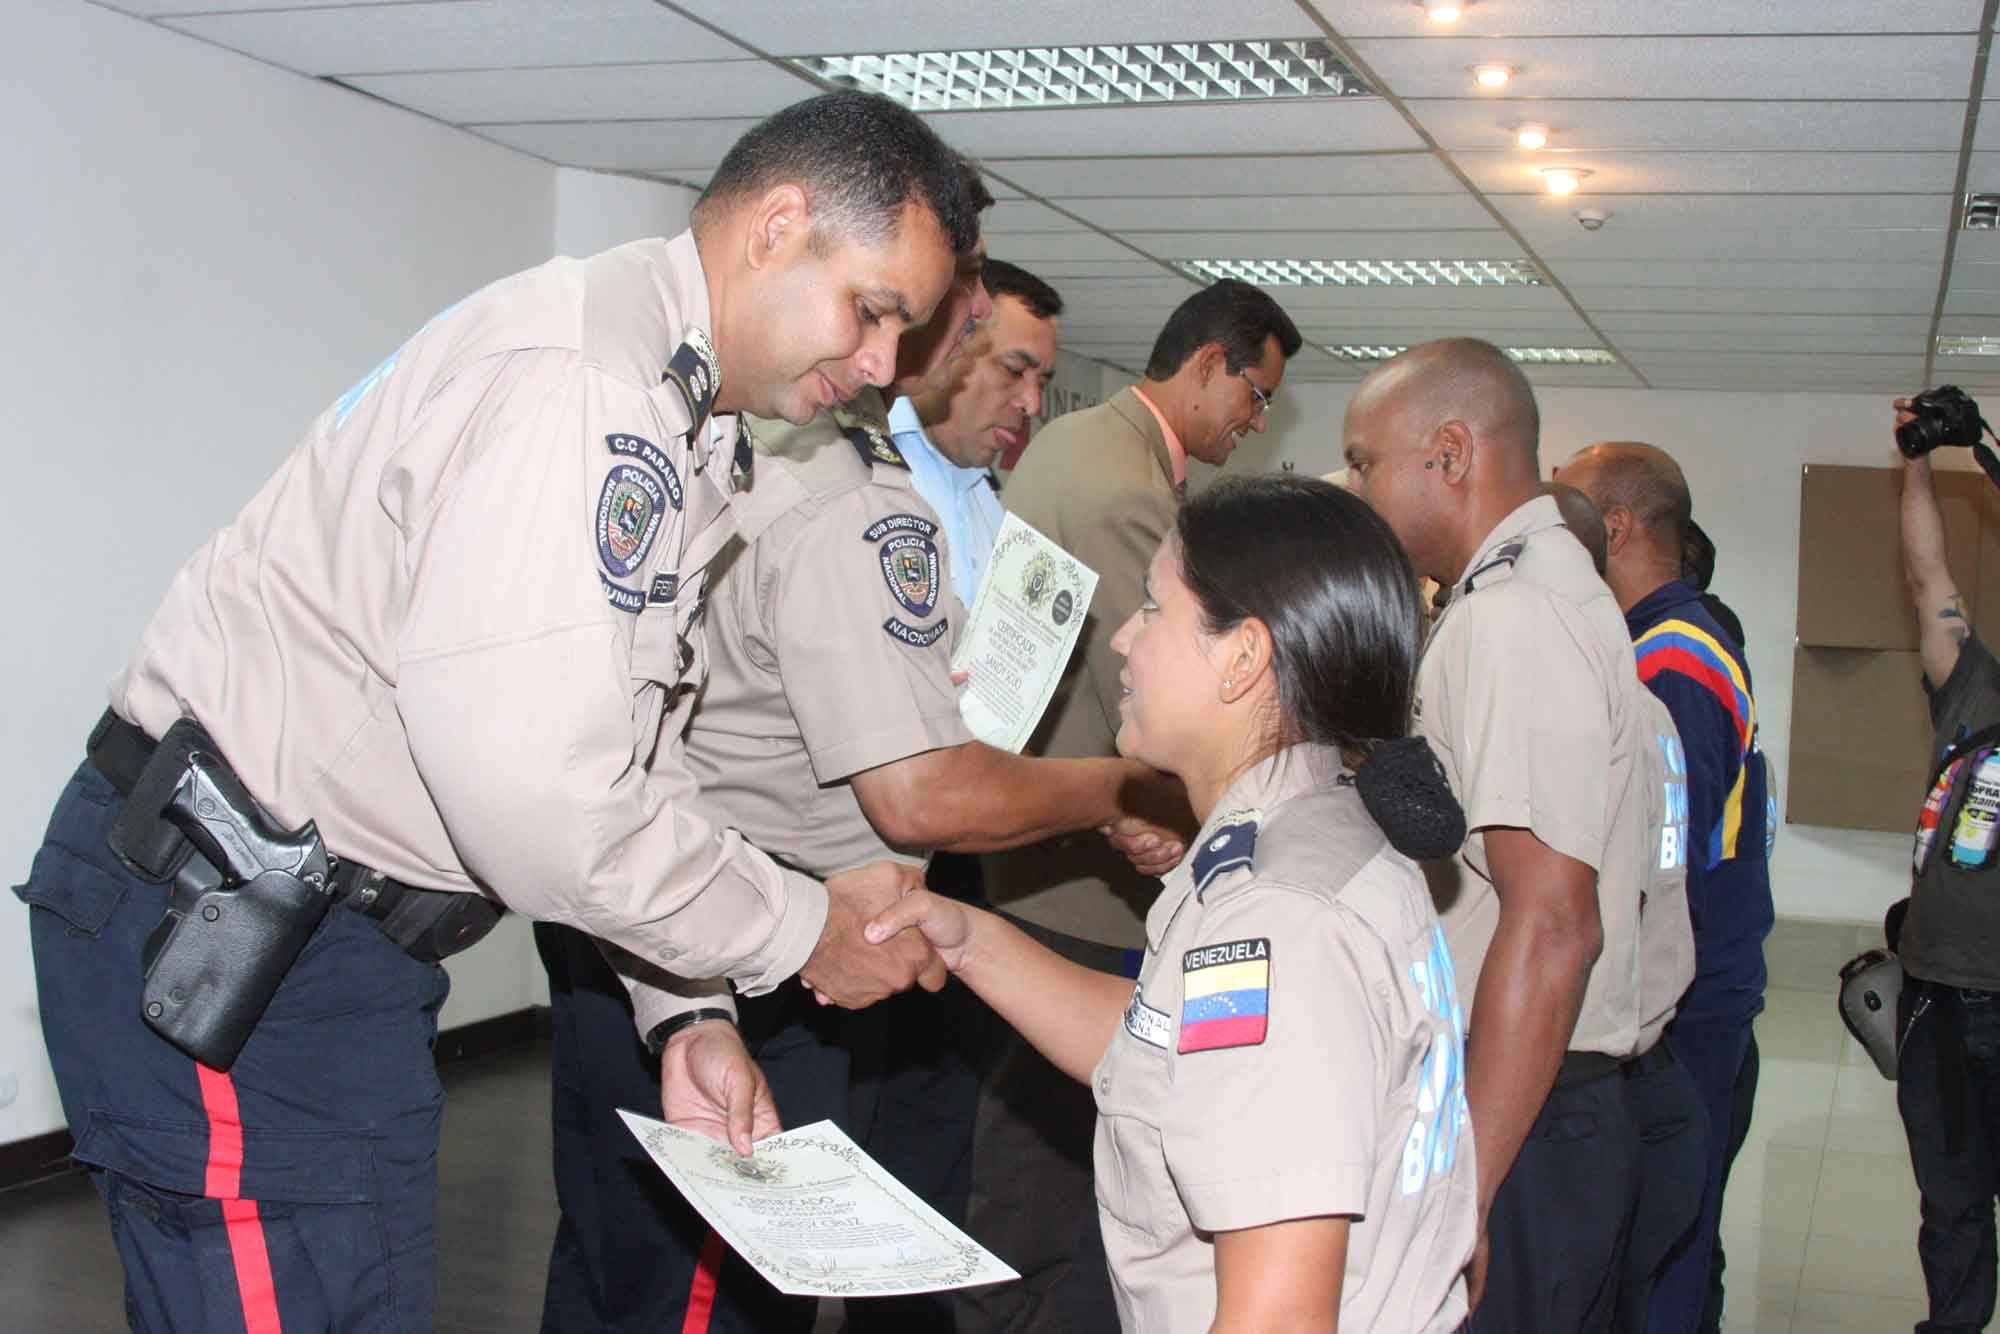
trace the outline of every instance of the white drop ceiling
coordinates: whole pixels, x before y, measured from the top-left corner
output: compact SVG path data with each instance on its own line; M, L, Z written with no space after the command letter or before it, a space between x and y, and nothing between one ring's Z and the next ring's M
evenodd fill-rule
M2000 231L1952 231L1961 192L2000 189L2000 88L1980 58L1999 0L1476 0L1453 29L1436 28L1412 0L672 0L100 0L114 8L305 75L330 80L559 164L700 184L737 135L757 118L818 89L783 57L871 52L1282 38L1327 41L1376 95L1218 104L949 112L928 117L948 141L980 158L1002 203L986 219L991 252L1039 271L1066 294L1065 346L1127 369L1141 364L1163 318L1193 287L1171 264L1186 259L1528 259L1547 277L1539 287L1273 287L1315 345L1396 345L1462 333L1509 345L1607 347L1617 366L1530 368L1538 384L1707 389L1896 391L1943 379L2000 392L2000 358L1930 357L1935 335L2000 336ZM1311 347L1292 364L1293 377L1352 381L1367 369ZM1589 171L1575 196L1547 196L1538 169L1558 164ZM1512 65L1516 78L1495 94L1474 89L1470 66ZM1554 131L1546 150L1516 150L1511 129L1530 120ZM1596 232L1577 224L1582 208L1610 214Z

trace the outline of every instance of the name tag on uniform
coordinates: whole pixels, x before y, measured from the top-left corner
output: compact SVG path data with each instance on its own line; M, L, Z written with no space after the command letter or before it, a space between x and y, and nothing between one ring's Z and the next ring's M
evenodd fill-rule
M1143 1043L1164 1050L1169 1044L1171 1037L1171 1019L1169 1015L1145 1004L1140 987L1136 986L1124 1015L1123 1023L1126 1032Z

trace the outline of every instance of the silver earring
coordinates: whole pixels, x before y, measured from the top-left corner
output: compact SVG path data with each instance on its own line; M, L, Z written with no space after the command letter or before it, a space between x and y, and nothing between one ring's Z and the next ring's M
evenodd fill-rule
M1233 677L1228 677L1222 683L1225 690L1233 689Z

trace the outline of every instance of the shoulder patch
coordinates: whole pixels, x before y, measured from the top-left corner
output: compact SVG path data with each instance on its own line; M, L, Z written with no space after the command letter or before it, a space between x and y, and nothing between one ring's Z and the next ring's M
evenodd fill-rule
M663 522L663 513L667 501L664 486L649 470L629 463L612 466L600 493L595 524L598 549L604 567L614 579L628 577L641 567Z
M1251 869L1254 863L1254 853L1262 812L1256 809L1230 813L1194 853L1191 870L1198 901L1215 877L1234 869Z
M938 531L936 524L915 514L901 513L882 518L869 525L863 532L864 541L878 542L893 533L904 532L916 533L926 537L935 537Z
M678 473L670 458L650 441L638 436L620 433L605 436L605 442L608 449L615 454L639 460L656 473L664 486L669 502L675 510L682 510L684 503L684 493Z
M940 589L940 558L937 546L929 537L913 532L906 532L891 537L878 548L878 555L884 578L896 602L914 618L928 618L936 610Z
M1272 950L1269 938L1251 938L1198 947L1183 954L1183 1002L1177 1050L1180 1054L1259 1045L1267 1038L1269 989Z
M882 627L891 637L913 647L926 648L936 643L948 630L948 618L941 618L933 625L923 628L913 626L900 619L892 617L884 621Z
M646 597L636 590L626 588L613 582L600 571L599 576L602 588L609 605L618 611L634 614L641 612L646 604Z
M704 331L694 328L670 359L662 379L674 385L684 399L690 418L690 436L699 431L709 415L720 380L719 363L712 345Z
M1474 590L1476 582L1484 576L1489 576L1499 571L1510 570L1524 550L1526 544L1524 539L1515 539L1504 544L1495 550L1491 558L1467 574L1464 581L1464 591L1469 594Z

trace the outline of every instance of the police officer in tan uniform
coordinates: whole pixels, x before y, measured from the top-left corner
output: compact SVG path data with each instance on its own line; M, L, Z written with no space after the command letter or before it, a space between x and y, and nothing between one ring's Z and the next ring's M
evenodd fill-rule
M920 866L929 848L983 849L1127 820L1135 793L1175 794L1169 781L1131 760L1040 760L1012 755L975 742L961 720L949 662L966 614L950 583L950 543L889 436L882 398L871 389L802 428L755 420L760 488L781 483L790 504L753 539L723 556L709 606L711 671L688 732L688 760L705 808L786 864L822 875L892 857ZM556 1007L557 1179L564 1215L552 1264L543 1329L671 1328L695 1331L810 1329L815 1302L785 1297L706 1241L692 1211L661 1204L639 1147L619 1126L617 1107L653 1099L656 1071L633 1044L631 1020L580 935L538 925ZM972 1073L954 1054L943 1001L895 1002L852 1017L824 1011L802 990L744 1002L739 1022L787 1124L834 1118L947 1216L962 1217L964 1155L971 1133ZM949 1298L926 1296L851 1304L848 1321L854 1330L949 1328ZM728 1023L734 1006L726 990L693 986L704 1022ZM925 1033L927 1050L915 1061L889 1043L891 1026ZM756 1133L777 1128L761 1098Z
M1089 1080L1096 1097L1095 1191L1121 1326L1128 1331L1344 1329L1445 1334L1465 1315L1463 1268L1474 1243L1473 1156L1462 1086L1462 1022L1448 949L1419 871L1397 847L1436 855L1462 840L1464 822L1423 742L1403 740L1422 628L1414 576L1386 526L1357 500L1320 480L1268 477L1222 483L1188 503L1149 569L1145 599L1113 640L1124 661L1119 748L1181 774L1203 823L1191 856L1170 875L1150 910L1138 982L1073 964L1000 917L919 893L877 919L884 930L920 922L958 976L1073 1079Z
M1618 606L1541 487L1537 458L1539 415L1525 377L1496 347L1458 338L1415 347L1370 375L1349 405L1343 436L1352 484L1392 525L1420 571L1455 589L1427 644L1417 687L1422 731L1439 753L1473 831L1458 859L1428 867L1470 1011L1468 1095L1477 1140L1482 1246L1472 1271L1473 1331L1610 1330L1642 1169L1640 1146L1622 1089L1626 1077L1650 1073L1662 1057L1646 1043L1640 918L1658 847L1653 730Z
M804 421L840 392L889 379L900 332L930 317L977 232L966 164L908 113L881 99L846 93L803 102L755 127L718 168L686 234L549 265L498 282L439 316L318 418L270 482L177 574L56 812L26 886L45 1034L72 1132L110 1207L134 1324L150 1328L429 1328L439 1093L429 1046L446 983L435 959L474 936L466 906L492 900L605 937L637 964L730 978L745 991L766 991L802 969L819 989L859 1004L901 988L935 959L914 936L885 951L859 939L859 916L918 879L909 867L877 866L827 887L766 857L700 811L679 736L706 666L698 590L750 490L751 456L733 415L746 410ZM199 992L142 999L142 960L167 908L176 950L254 925L325 912L294 961L228 957ZM669 1095L707 1101L705 1039L693 1032L666 1055ZM200 1003L254 1016L239 1050L220 1052L197 1038ZM173 795L197 779L219 785L193 806ZM176 846L173 808L201 835Z

